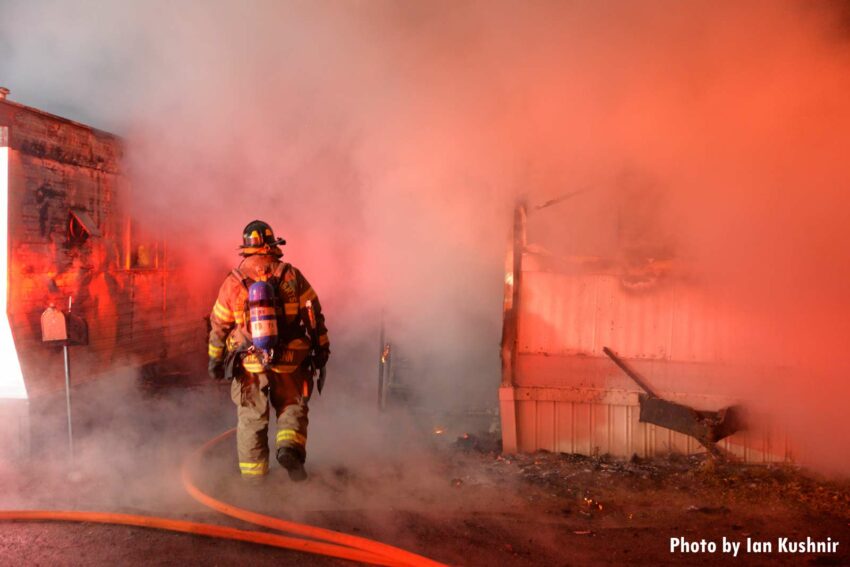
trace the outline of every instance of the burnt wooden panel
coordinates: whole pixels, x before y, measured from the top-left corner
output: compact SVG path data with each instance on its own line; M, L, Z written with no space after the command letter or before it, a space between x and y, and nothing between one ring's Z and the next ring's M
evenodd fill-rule
M26 155L72 166L115 173L119 172L123 149L120 139L114 135L32 108L9 101L0 101L0 125L8 126L10 130L9 144L12 149Z
M10 292L8 312L30 397L36 397L63 388L62 349L41 343L40 315L49 304L65 309L69 295L74 298L74 311L89 322L89 346L71 347L75 384L102 377L118 366L134 366L166 358L191 355L205 357L203 311L186 288L180 267L162 265L152 269L126 269L125 254L131 189L120 168L124 149L118 137L8 101L0 101L0 125L9 126L10 162ZM69 242L68 226L70 210L82 211L94 221L101 235L76 244Z

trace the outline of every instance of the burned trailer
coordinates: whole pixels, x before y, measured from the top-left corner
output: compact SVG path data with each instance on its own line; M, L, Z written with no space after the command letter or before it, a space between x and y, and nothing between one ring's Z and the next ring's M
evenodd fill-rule
M62 347L42 343L41 314L51 305L63 310L71 297L75 313L88 323L88 345L73 347L75 385L104 378L117 367L132 368L204 351L203 316L194 309L190 291L180 284L179 269L169 257L161 228L144 226L130 213L135 203L132 188L122 168L124 142L109 133L8 100L8 89L0 92L0 192L3 283L3 331L0 335L0 411L14 416L20 427L4 427L4 453L26 452L29 425L26 417L29 404L61 397L64 381Z
M746 412L746 428L739 403L746 399L745 393L769 387L772 369L744 363L749 325L745 315L689 275L687 265L641 231L625 226L621 215L600 214L600 202L611 202L610 194L595 205L576 202L555 214L520 203L516 208L506 267L502 356L502 381L499 392L504 452L532 452L538 450L623 457L697 453L708 450L720 454L751 463L787 462L797 459L784 429L766 416ZM596 223L591 239L567 227L583 218Z

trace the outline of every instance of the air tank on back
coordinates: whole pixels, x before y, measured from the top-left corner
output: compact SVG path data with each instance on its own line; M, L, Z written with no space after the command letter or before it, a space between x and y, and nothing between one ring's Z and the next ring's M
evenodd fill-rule
M257 281L250 286L248 292L248 301L250 320L250 330L254 347L264 353L266 360L270 359L272 349L277 345L278 330L273 288L267 281Z

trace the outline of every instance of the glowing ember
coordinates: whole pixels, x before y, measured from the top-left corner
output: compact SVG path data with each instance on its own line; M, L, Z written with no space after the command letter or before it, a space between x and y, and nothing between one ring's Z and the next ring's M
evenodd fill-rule
M387 343L384 348L381 355L381 363L386 363L390 355L390 345L391 344Z
M585 505L589 508L596 508L600 513L603 509L603 504L600 502L588 497L584 497L583 500Z
M435 427L433 431L434 435L441 435L445 433L445 429L442 429L444 428L437 426L439 427Z
M0 272L0 305L2 309L0 316L0 398L12 398L23 399L27 398L27 394L7 312L8 304L9 267L8 250L9 149L4 142L7 137L4 128L0 128Z

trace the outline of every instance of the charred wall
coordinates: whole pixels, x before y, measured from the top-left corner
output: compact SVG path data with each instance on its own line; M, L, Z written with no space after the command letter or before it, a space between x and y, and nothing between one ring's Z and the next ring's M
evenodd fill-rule
M94 379L117 365L137 365L203 351L204 320L184 307L189 293L181 284L180 271L168 257L163 235L155 228L134 224L132 188L122 170L123 142L116 136L9 101L0 101L0 125L8 127L10 154L9 206L10 288L8 311L30 398L60 390L63 383L63 362L60 348L42 344L40 332L40 315L50 303L66 308L69 296L73 298L73 310L88 320L90 345L71 348L75 383Z
M624 239L629 247L619 246L615 231L605 255L580 255L569 249L555 253L521 222L515 225L515 238L508 273L512 276L506 289L503 359L512 361L504 370L500 399L505 450L509 452L542 450L625 457L701 452L703 448L693 437L639 420L639 387L607 358L602 350L607 346L624 358L665 399L701 410L716 411L739 402L748 406L748 428L722 440L719 447L744 461L758 463L797 460L803 458L776 420L750 409L749 391L770 389L776 369L747 363L747 350L759 328L720 294L701 285L685 260L662 257L639 262L633 234ZM563 215L554 217L552 223L568 224ZM581 251L581 240L568 243Z

